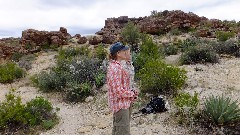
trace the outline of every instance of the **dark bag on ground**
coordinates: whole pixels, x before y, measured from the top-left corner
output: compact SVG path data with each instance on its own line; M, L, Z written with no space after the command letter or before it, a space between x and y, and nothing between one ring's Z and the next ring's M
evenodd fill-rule
M138 110L144 114L156 113L163 112L167 111L166 105L166 101L162 98L164 97L160 97L157 96L153 97L152 96L150 103L147 104L146 107L142 108L144 109Z

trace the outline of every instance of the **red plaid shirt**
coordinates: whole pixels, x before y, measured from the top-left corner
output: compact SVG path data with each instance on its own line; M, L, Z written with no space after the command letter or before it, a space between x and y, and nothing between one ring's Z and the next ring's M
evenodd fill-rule
M120 62L114 60L112 61L111 61L108 67L107 76L108 95L108 101L110 109L114 112L114 113L119 111L121 109L128 109L130 106L131 102L134 102L134 97L138 96L130 89L130 77L127 71L123 69L122 64L121 66Z

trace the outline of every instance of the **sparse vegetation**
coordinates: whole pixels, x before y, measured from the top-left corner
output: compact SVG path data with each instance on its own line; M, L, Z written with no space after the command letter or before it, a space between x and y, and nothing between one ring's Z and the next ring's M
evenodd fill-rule
M79 52L79 48L71 48L68 50L60 50L59 55L57 61L57 65L48 72L43 72L38 75L37 76L37 80L33 78L32 80L37 83L37 85L40 89L41 90L45 92L52 92L56 91L65 92L66 94L66 99L71 102L75 102L84 101L85 98L90 95L93 94L92 89L94 85L98 88L102 86L105 82L105 69L103 69L101 65L103 61L96 58L92 58L85 56L85 55L89 55L89 53L81 53L82 51Z
M96 56L95 57L101 60L103 60L107 58L107 52L104 47L103 44L99 44L97 48L95 50L95 54Z
M224 42L220 42L217 44L213 45L214 51L215 49L217 53L221 54L225 54L232 55L238 57L240 57L240 42L236 40L232 39L230 39Z
M204 63L202 64L207 63L216 63L220 60L219 59L216 53L211 47L207 46L203 46L205 45L201 46L195 46L190 48L185 52L181 55L181 60L180 60L182 64L189 64Z
M0 65L0 83L10 83L14 81L14 79L16 79L20 78L24 76L25 72L24 70L17 66L18 65L12 62L7 62L7 63Z
M225 41L229 39L234 37L235 35L235 33L233 32L217 31L216 34L216 38L220 41Z
M7 98L2 102L0 104L0 131L1 133L5 133L7 134L17 132L20 130L25 130L31 127L32 127L44 124L47 121L52 121L52 122L48 127L44 126L42 127L45 129L49 129L51 128L58 123L58 119L54 110L50 102L42 97L37 97L33 99L25 104L22 103L21 98L21 97L15 95L14 93L14 89L4 96Z
M199 103L198 93L195 92L193 96L192 96L188 93L181 93L177 95L174 99L175 104L178 110L179 117L178 121L180 124L184 123L188 124L187 123L191 122L191 121L198 112L197 107Z

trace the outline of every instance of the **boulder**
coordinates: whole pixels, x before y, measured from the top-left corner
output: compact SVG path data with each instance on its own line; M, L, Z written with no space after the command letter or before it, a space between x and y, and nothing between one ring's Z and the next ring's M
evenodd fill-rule
M94 36L89 40L89 44L93 45L97 45L102 42L102 38L101 40L100 36Z
M76 42L79 44L85 44L87 42L87 38L84 36L85 37L80 37L78 41Z

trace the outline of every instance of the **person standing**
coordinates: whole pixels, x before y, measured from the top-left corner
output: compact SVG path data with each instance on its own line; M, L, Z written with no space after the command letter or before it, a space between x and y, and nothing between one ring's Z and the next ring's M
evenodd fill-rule
M113 124L112 135L130 135L130 127L131 111L131 107L132 103L137 99L138 94L137 90L133 89L133 87L131 87L131 77L129 71L125 69L122 63L121 65L121 61L128 61L129 59L129 49L131 49L127 46L124 46L122 43L118 42L110 46L110 56L109 54L110 62L107 71L107 76L108 96L108 100L109 106L111 110L113 113Z

